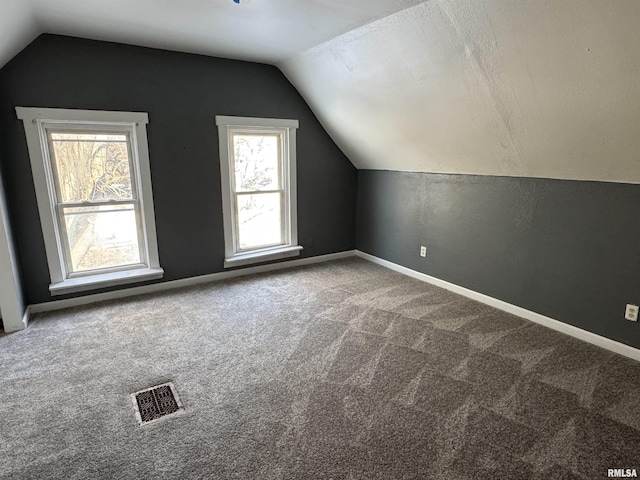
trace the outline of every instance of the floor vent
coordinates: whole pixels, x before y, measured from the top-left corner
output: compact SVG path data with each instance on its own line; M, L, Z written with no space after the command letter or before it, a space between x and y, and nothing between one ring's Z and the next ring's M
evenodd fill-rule
M140 426L148 424L165 418L170 415L175 414L183 410L183 408L172 381L164 384L159 385L131 394L133 404L137 421Z

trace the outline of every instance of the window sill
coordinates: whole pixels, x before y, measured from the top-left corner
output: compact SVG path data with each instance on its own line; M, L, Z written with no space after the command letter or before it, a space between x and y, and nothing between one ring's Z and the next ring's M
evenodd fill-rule
M61 282L50 284L49 289L52 295L59 295L78 292L143 281L162 278L164 273L163 268L141 268L139 269L115 272L67 279Z
M302 246L297 245L295 246L290 246L274 248L235 255L236 256L224 260L224 268L228 268L252 264L289 257L298 256L303 248Z

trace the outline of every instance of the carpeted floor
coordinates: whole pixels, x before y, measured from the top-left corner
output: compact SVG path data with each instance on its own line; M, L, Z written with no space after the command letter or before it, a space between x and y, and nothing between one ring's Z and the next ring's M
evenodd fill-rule
M640 468L640 363L633 361L356 258L39 315L25 331L0 337L0 478L45 479L586 479L607 478L607 468ZM186 408L183 413L148 426L137 426L129 393L172 380Z

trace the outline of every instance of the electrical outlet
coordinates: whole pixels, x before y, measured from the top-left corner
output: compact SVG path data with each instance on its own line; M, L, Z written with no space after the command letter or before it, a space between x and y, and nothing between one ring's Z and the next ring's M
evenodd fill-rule
M421 246L420 249L420 256L422 257L426 257L426 248L425 246Z
M626 306L625 315L625 319L631 321L636 321L638 320L638 316L639 308L637 305L627 304Z

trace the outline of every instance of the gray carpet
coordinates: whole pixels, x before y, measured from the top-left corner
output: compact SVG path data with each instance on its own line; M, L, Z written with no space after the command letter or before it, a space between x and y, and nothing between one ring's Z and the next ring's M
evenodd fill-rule
M130 299L38 315L26 331L0 337L0 478L28 479L588 479L607 478L607 468L640 468L640 364L440 289L355 258ZM186 410L181 414L141 428L136 423L129 393L173 380Z

